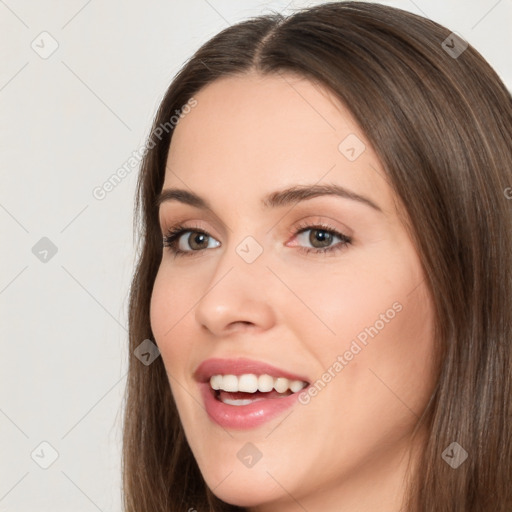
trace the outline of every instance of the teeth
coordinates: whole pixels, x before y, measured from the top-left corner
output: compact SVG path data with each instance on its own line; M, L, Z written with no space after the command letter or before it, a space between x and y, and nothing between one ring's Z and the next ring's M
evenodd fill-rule
M228 405L239 406L243 406L251 404L254 402L259 401L258 399L235 399L235 400L227 398L223 398L223 403Z
M295 380L291 382L290 387L291 391L294 393L299 391L308 384L298 380Z
M268 392L272 390L274 386L274 378L268 375L264 374L265 375L260 375L258 378L258 390L261 392Z
M279 393L285 393L288 389L295 393L305 387L308 383L298 380L291 380L281 377L275 378L269 375L265 374L258 376L254 374L244 374L239 376L231 375L213 375L210 380L211 387L215 390L223 390L229 392L243 392L254 393L257 391L264 392L268 392L274 389Z
M236 376L232 375L225 375L227 376L223 376L222 384L219 389L223 389L225 391L232 392L236 392L240 391L239 386L239 380Z
M215 375L211 377L210 382L211 387L215 390L217 390L221 388L223 382L223 378L222 375Z
M254 392L258 391L258 377L253 374L243 374L238 379L238 390L241 391L254 393ZM224 377L223 380L224 382Z
M284 378L277 378L274 383L274 387L276 391L280 393L284 393L288 388L290 383L288 379Z

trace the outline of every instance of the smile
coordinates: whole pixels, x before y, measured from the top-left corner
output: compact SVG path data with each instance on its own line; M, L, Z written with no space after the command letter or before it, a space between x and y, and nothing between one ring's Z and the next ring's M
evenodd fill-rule
M306 380L265 364L248 360L215 360L211 359L202 364L195 373L198 381L206 412L210 420L224 428L241 429L247 429L254 428L276 417L297 402L299 392L309 385ZM226 369L225 373L220 371L221 366Z
M217 391L216 396L219 400L226 404L237 406L247 405L253 402L271 398L278 398L286 396L299 391L308 385L306 382L299 380L291 380L284 377L275 378L267 374L260 375L250 374L244 374L239 376L233 375L213 375L210 380L210 385L213 390Z

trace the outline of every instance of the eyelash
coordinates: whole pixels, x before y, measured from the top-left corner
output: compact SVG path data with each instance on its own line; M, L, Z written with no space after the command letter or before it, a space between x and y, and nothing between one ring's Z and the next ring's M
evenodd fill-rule
M304 223L294 228L293 235L298 235L305 231L316 229L317 230L326 232L338 237L342 240L335 245L321 249L322 248L310 248L301 246L297 246L299 251L308 254L312 253L317 254L321 253L327 256L327 253L336 253L352 243L352 239L346 235L325 224L320 223L316 224L310 224ZM192 256L205 250L205 249L186 251L181 250L177 247L177 243L182 234L189 232L194 233L199 233L204 235L210 237L209 233L198 227L186 227L181 224L178 224L169 229L163 239L163 247L166 247L175 257L182 256Z

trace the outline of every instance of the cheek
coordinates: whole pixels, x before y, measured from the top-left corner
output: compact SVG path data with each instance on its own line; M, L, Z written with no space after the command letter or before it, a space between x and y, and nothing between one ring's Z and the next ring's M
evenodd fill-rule
M167 313L167 301L171 299L171 295L164 284L165 280L163 279L161 269L159 269L154 284L150 302L150 323L153 334L157 343L161 340L165 332L165 319L168 318ZM167 329L171 326L168 324Z
M294 292L299 301L287 294L287 301L283 306L283 310L288 312L287 324L294 329L297 338L308 342L309 348L316 353L325 367L338 355L350 349L352 341L357 338L362 346L371 338L371 333L386 331L391 323L399 323L400 311L404 309L407 294L420 279L416 279L414 269L410 270L410 262L402 267L390 265L381 254L378 258L358 258L357 262L350 260L329 271L325 268L311 269L307 272L288 274L289 282L294 283Z
M372 264L351 267L350 272L331 273L327 280L325 275L302 277L303 287L298 289L307 304L309 311L296 307L288 319L289 325L294 325L296 336L306 344L314 359L319 361L318 378L330 370L330 375L325 376L326 380L337 383L327 385L334 394L329 398L338 400L340 395L351 404L351 408L361 407L365 403L371 408L390 401L401 407L400 398L412 408L420 410L430 393L433 380L433 358L434 350L433 329L434 319L431 299L427 292L419 263L406 253L399 258L375 258ZM311 283L323 283L327 285L311 287ZM392 393L399 393L399 399Z
M424 285L411 292L410 280L403 280L399 286L381 288L373 296L353 295L351 303L346 303L349 322L339 321L337 325L340 335L339 342L330 344L329 362L325 364L331 366L340 354L343 358L343 368L332 389L351 410L365 418L369 425L376 410L384 423L390 428L394 425L408 425L421 415L431 393L434 382L434 371L433 358L435 347L433 336L434 317L430 298Z
M155 341L161 353L167 370L170 371L170 362L177 367L182 367L179 360L184 357L183 351L189 344L184 343L178 344L177 341L183 336L180 336L180 326L186 322L184 316L191 306L186 305L192 301L187 300L187 291L188 287L184 287L175 281L170 273L166 271L164 267L160 267L156 277L150 302L150 322Z

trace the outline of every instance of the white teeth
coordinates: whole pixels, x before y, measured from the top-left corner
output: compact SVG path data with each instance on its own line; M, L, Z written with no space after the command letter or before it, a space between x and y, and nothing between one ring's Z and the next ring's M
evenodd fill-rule
M304 382L297 380L295 380L291 382L290 386L290 390L294 393L299 391L303 388L305 383L302 383Z
M222 375L215 375L211 377L210 382L211 387L215 390L219 390L222 385L223 379Z
M222 377L222 384L220 388L224 390L225 391L232 392L236 392L240 391L239 386L239 379L234 375L227 375Z
M258 377L253 374L245 374L238 377L238 383L239 391L241 391L253 393L258 391Z
M284 378L277 378L275 381L274 386L275 390L280 393L284 393L288 388L290 383L288 379Z
M223 390L229 392L243 392L254 393L257 391L264 392L268 392L274 389L279 393L285 393L288 389L295 393L305 387L308 383L298 380L291 380L281 377L275 378L269 375L265 374L258 376L254 374L244 374L239 376L231 375L213 375L210 379L210 384L213 390Z
M268 392L272 390L274 386L274 378L268 375L264 374L265 375L260 375L258 378L258 390L261 392Z
M222 402L228 405L241 406L249 405L250 404L257 401L261 400L263 399L235 399L235 400L227 398L223 398Z

